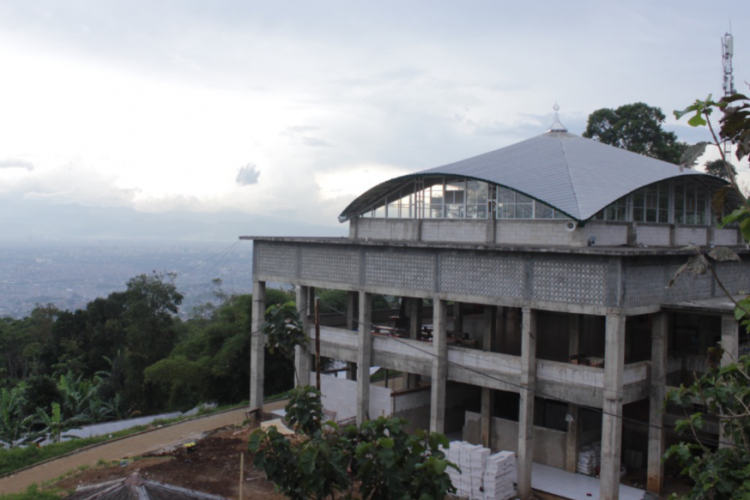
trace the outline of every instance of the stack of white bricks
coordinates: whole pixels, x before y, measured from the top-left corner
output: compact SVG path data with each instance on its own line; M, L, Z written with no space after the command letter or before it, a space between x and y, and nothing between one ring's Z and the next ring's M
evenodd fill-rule
M514 496L515 490L513 483L515 468L515 454L511 452L502 452L492 455L490 450L479 445L456 441L451 443L450 448L443 450L448 460L456 464L460 468L461 473L449 467L448 474L457 491L457 496L474 500L506 500Z
M483 484L484 500L505 500L510 498L515 495L515 489L513 485L513 480L515 468L515 453L508 451L503 451L488 457L485 468L483 478Z

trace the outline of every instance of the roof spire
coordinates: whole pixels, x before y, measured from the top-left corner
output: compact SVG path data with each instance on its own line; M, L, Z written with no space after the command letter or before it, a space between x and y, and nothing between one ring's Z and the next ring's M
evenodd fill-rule
M554 121L547 132L568 132L567 128L561 123L558 114L560 108L556 101L553 107L555 112Z

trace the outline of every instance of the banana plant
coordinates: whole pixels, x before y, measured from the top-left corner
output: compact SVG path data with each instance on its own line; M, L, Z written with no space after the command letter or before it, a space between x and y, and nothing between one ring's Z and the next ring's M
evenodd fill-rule
M28 437L31 425L31 420L28 416L24 415L23 408L26 400L23 387L17 387L9 390L5 388L0 390L0 441L4 443L8 448L13 448L20 443L25 442Z

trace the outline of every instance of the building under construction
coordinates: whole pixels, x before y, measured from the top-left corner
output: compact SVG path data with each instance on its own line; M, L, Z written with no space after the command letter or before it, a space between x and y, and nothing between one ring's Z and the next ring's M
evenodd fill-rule
M349 238L243 237L254 241L253 331L258 331L264 314L266 282L294 284L308 334L315 337L308 313L315 287L348 291L349 305L339 326L324 326L320 333L321 355L349 363L351 379L323 384L324 394L330 402L346 397L358 421L385 413L409 416L413 424L438 432L461 433L466 440L518 453L518 496L529 498L533 462L575 472L582 448L601 441L600 499L618 499L621 464L647 470L649 491L659 492L663 483L663 455L675 418L661 412L666 390L707 369L707 352L719 342L725 351L721 364L739 356L739 330L732 304L711 274L682 274L672 287L667 286L676 271L698 247L731 246L742 261L711 262L717 277L731 294L745 294L750 288L750 266L743 241L736 228L716 229L717 208L711 206L712 194L726 186L725 180L570 134L557 119L547 133L476 157L385 181L359 196L341 214L340 221L349 223ZM407 373L407 389L383 398L369 380L373 365ZM263 335L253 336L251 368L251 405L257 407L263 402ZM400 297L401 309L382 318L371 310L374 294ZM297 367L304 384L310 371L310 355L298 353ZM719 440L716 421L703 431Z

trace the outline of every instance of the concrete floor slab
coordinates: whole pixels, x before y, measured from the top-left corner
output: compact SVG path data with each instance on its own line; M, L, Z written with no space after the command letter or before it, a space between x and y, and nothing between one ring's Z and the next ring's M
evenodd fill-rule
M572 500L598 500L600 487L599 479L579 474L567 472L563 470L533 462L532 471L532 489L551 494ZM620 484L620 500L642 500L645 491Z

